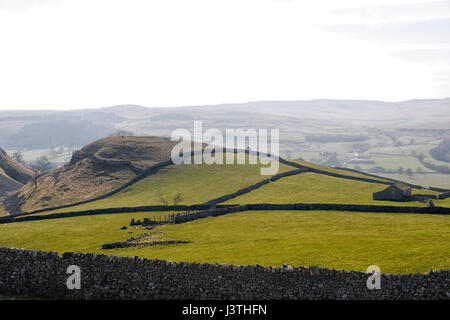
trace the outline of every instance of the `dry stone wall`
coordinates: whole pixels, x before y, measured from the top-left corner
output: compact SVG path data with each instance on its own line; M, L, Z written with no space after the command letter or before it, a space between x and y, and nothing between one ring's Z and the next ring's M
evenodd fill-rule
M446 192L444 193L443 193L439 195L439 199L445 199L450 197L450 192Z
M400 213L435 214L450 214L450 208L446 207L423 207L401 206L369 205L338 204L304 203L298 203L296 204L248 204L240 206L245 209L236 211L255 210L261 211L268 210L321 210L344 211L371 212ZM185 212L200 211L222 208L235 208L237 204L222 205L220 204L200 204L196 205L173 205L165 206L161 205L132 207L127 207L87 210L85 211L57 213L39 216L40 215L29 215L21 217L12 217L8 216L0 218L0 224L23 222L73 217L106 214L112 214L160 211L181 211ZM204 214L198 214L195 219L189 218L191 221L200 218L212 216L216 216L216 214ZM230 213L235 211L227 211Z
M315 267L278 267L244 266L221 264L202 264L151 260L135 257L121 257L92 254L66 253L61 257L55 252L44 252L5 248L0 248L0 293L4 295L36 296L52 298L87 299L255 299L436 299L450 299L450 270L433 271L426 274L390 275L381 274L381 289L368 289L366 284L369 274L353 271L349 272ZM66 272L71 265L79 266L81 273L81 288L70 290L67 286L67 280L71 275Z

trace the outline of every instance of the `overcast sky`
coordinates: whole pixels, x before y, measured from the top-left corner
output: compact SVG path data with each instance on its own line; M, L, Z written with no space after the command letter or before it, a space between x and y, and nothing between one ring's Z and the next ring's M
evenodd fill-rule
M393 101L420 98L440 98L450 96L450 1L318 0L310 1L286 0L0 0L0 109L64 109L108 106L122 104L135 104L153 107L196 105L267 100L341 99L371 99Z

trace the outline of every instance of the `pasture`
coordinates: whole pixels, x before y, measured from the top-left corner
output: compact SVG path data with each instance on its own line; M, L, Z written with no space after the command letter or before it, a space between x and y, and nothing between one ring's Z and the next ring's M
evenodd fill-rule
M0 225L0 246L50 251L93 252L126 256L138 256L147 258L180 261L243 264L255 264L277 266L285 264L296 266L315 266L340 269L365 271L368 266L374 264L379 265L383 273L408 273L425 272L431 269L444 269L450 267L450 216L442 215L372 213L320 211L248 211L212 218L207 218L183 224L159 226L152 230L129 227L125 230L119 230L123 226L129 224L131 218L139 219L166 214L153 212L88 216L6 224ZM104 242L124 241L131 236L135 237L146 232L159 232L162 240L188 240L192 243L106 250L100 249Z

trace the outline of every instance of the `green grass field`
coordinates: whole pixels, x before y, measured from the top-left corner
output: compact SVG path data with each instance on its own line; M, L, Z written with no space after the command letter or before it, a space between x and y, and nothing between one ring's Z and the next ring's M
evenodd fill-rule
M0 247L11 247L50 251L57 251L61 253L68 251L81 252L96 252L100 250L103 243L110 242L123 241L131 237L150 231L146 230L137 230L131 227L125 230L119 230L123 226L129 226L131 218L140 219L162 216L166 216L170 212L145 212L141 213L115 214L87 216L16 223L0 225Z
M212 218L202 219L179 225L166 225L150 230L129 226L130 220L166 216L171 212L152 212L109 214L13 223L0 225L0 247L11 247L50 251L67 252L92 252L178 261L243 264L311 266L364 271L371 264L379 265L383 273L411 273L450 268L450 216L425 214L366 213L352 212L320 211L248 211ZM201 203L226 194L231 193L267 178L260 175L260 165L202 165L170 166L141 180L111 197L85 204L64 209L44 212L37 215L44 215L57 212L80 211L92 209L161 204L161 194L172 204L174 195L180 193L183 199L179 204L190 204ZM372 200L373 193L385 189L388 185L339 178L310 172L282 178L227 202L232 203L330 203L425 206L417 202L393 202ZM120 241L155 231L159 232L162 240L187 240L191 243L183 244L107 250L100 249L104 243ZM363 174L296 161L301 164L323 170L352 176L367 177ZM435 201L435 205L450 206L450 199ZM291 171L293 167L281 165L279 172ZM431 191L413 189L414 193L436 193ZM127 226L127 230L119 230L123 226Z
M436 206L450 207L450 198L446 198L448 199L438 200L433 200Z
M126 256L137 256L164 260L240 264L255 264L277 266L284 264L296 266L317 266L330 268L365 271L368 266L374 264L378 265L383 273L411 273L450 268L450 216L435 215L372 213L317 211L266 211L264 212L242 212L219 217L202 219L180 225L166 225L150 230L162 232L164 239L176 239L193 241L187 244L106 250L101 250L101 245L106 242L122 241L130 237L151 231L131 228L120 230L123 225L128 225L131 218L139 219L167 213L140 213L101 215L5 224L0 226L0 246L52 251L57 251L61 254L67 251L82 252L93 252Z
M260 171L261 165L257 164L233 165L220 165L193 164L189 165L173 165L162 169L157 173L143 179L110 197L81 205L42 213L45 214L59 212L79 211L103 208L108 208L132 206L159 205L163 204L158 195L161 194L168 200L169 204L173 204L173 199L176 194L180 193L183 199L179 204L196 204L203 203L207 201L238 190L268 178L270 176L261 176ZM279 173L292 170L296 168L280 164Z
M377 201L373 200L373 193L387 188L387 185L345 179L309 172L283 178L277 181L265 185L251 192L229 200L225 203L230 204L265 203L327 203L350 204L366 204L383 205L406 206L425 206L424 203L417 202ZM414 190L413 193L435 193L428 190Z

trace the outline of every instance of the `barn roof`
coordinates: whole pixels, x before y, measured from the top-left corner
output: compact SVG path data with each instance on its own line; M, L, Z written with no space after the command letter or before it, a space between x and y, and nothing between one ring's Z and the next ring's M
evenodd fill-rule
M405 191L409 189L411 189L411 187L403 183L398 183L394 185L396 187L403 191Z

